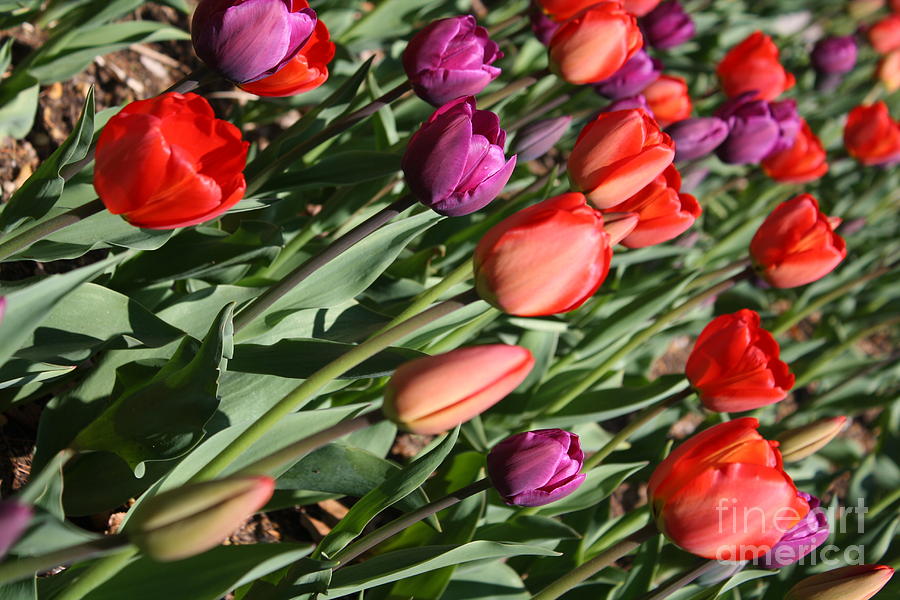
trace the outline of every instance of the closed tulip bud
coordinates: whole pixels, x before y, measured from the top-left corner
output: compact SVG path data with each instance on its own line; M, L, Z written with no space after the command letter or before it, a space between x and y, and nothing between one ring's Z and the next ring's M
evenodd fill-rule
M216 118L210 105L203 97L193 94L168 93L149 99L132 102L109 120L97 140L94 188L107 209L114 214L120 214L134 226L153 229L173 229L205 222L222 214L242 198L246 187L243 171L249 144L243 140L239 129L230 123Z
M569 157L568 170L572 181L576 188L584 192L593 205L602 210L619 204L642 189L657 177L674 160L675 148L671 138L660 130L659 126L651 116L641 109L631 109L600 114L582 130Z
M694 195L680 193L681 183L681 175L674 166L670 165L666 170L647 186L623 203L607 210L633 213L637 219L636 227L622 241L623 245L629 248L639 248L657 244L673 239L687 230L701 214L702 210Z
M661 0L622 0L625 10L634 15L640 17L646 15L655 9L659 4Z
M474 262L476 289L482 298L506 313L519 316L537 316L568 312L581 306L600 286L606 278L612 256L611 236L605 231L602 213L588 206L583 194L567 193L544 201L519 211L497 224L486 233L475 249Z
M853 565L832 570L805 578L792 587L785 596L785 600L868 600L877 594L888 582L894 574L894 569L888 566L880 565Z
M777 288L787 288L801 286L820 279L832 271L846 256L846 244L843 238L833 230L841 221L825 215L819 209L817 200L809 194L802 194L780 204L765 220L759 228L750 243L750 252L757 272L771 285Z
M129 522L128 532L130 540L154 560L166 562L178 560L199 554L218 545L245 522L250 516L265 505L274 492L275 479L264 476L237 476L224 479L191 484L164 492L147 500Z
M715 117L702 117L700 118L690 118L677 122L666 129L666 133L673 139L675 146L675 161L681 161L694 160L708 155L720 145L728 135L729 131L728 124L722 119Z
M550 41L549 54L551 70L570 83L582 84L599 82L610 77L624 65L643 45L642 35L633 16L627 13L617 1L596 3L562 23Z
M801 128L793 143L789 148L769 154L762 162L763 169L767 175L776 181L788 183L805 183L822 177L828 170L827 155L820 139L814 134L806 121L801 118Z
M882 54L886 54L895 50L900 49L900 14L893 14L886 17L871 27L868 31L868 37L871 44L876 51Z
M404 69L418 96L437 107L460 97L476 95L501 74L501 69L491 65L503 55L496 43L490 39L486 28L477 25L475 18L471 14L438 20L427 26L412 38L404 51L402 59Z
M873 166L890 165L900 161L900 122L893 120L884 101L880 101L872 105L861 105L850 111L845 125L843 137L847 150L856 160L865 165Z
M740 412L765 406L784 399L793 385L795 378L789 371L788 365L779 359L780 347L770 332L761 328L759 314L751 310L743 309L738 312L717 317L706 326L696 341L687 361L685 373L706 408L719 412Z
M401 163L409 187L419 201L440 214L451 216L462 216L477 211L491 202L508 182L516 163L515 155L508 160L503 156L506 133L501 127L497 115L489 111L476 109L475 98L467 97L451 101L437 110L409 141Z
M613 100L617 100L638 94L659 77L662 69L662 64L657 60L652 58L643 50L639 50L619 69L611 76L593 85L594 89L602 95Z
M759 559L760 566L771 569L786 567L799 561L818 547L828 539L830 531L827 515L820 505L820 500L814 496L801 491L799 495L807 501L810 509L806 516L791 528L785 532L781 539L773 546L771 550Z
M34 512L31 507L14 500L4 500L0 502L0 560L4 557L26 529Z
M692 18L685 11L681 4L676 0L670 0L659 5L642 19L641 23L646 41L652 46L659 49L668 49L676 47L691 39L695 34L695 25Z
M837 36L821 39L815 45L811 54L811 61L817 72L828 75L839 75L844 74L852 70L856 63L858 50L854 36Z
M897 91L900 87L900 49L887 53L879 62L877 69L877 76L890 93Z
M201 0L194 13L191 26L193 46L198 57L229 80L241 84L258 80L276 72L288 63L305 44L312 34L317 20L316 13L305 3L292 0Z
M780 63L779 50L770 37L758 30L729 51L717 67L716 71L725 92L729 96L734 97L747 92L753 92L752 98L758 98L764 100L772 100L794 85L796 80L793 75L785 70Z
M671 124L688 118L692 110L692 105L686 81L680 77L663 75L644 89L643 94L656 120L661 127L665 127Z
M562 116L560 117L538 120L523 127L516 135L512 148L518 158L524 161L529 161L540 157L547 153L565 134L568 130L572 120L572 116Z
M771 153L780 139L782 130L778 121L772 113L769 103L763 100L754 100L752 93L748 92L728 101L716 112L716 116L728 123L729 133L725 140L717 149L717 156L724 162L731 164L744 164L757 163Z
M643 95L638 94L638 95L618 99L603 108L600 112L607 113L632 109L643 109L651 118L655 118L646 99Z
M558 28L559 24L546 14L539 6L535 4L530 8L529 13L531 28L535 36L543 45L547 46Z
M751 560L767 553L780 539L785 532L806 516L809 506L783 468L776 442L765 440L757 431L760 422L753 418L740 418L716 425L693 436L676 448L655 470L650 479L648 489L652 514L660 531L684 550L705 558L730 561Z
M402 365L396 370L386 387L383 408L385 416L405 430L420 434L437 434L463 423L494 405L515 389L528 375L535 362L529 350L516 346L498 344L461 348L445 353L413 360Z
M508 505L532 507L549 504L570 494L582 484L586 476L580 472L584 458L577 435L560 429L546 429L519 433L507 438L492 448L487 457L487 470L491 483Z
M804 426L787 431L778 436L777 439L780 443L780 451L785 462L796 462L812 455L829 443L842 429L846 421L845 416L823 418Z
M259 96L272 97L292 96L310 91L318 87L326 81L329 75L328 66L335 54L335 44L331 42L329 32L324 22L318 20L312 35L296 55L277 72L262 79L239 85L243 90ZM305 3L305 0L295 0L295 4Z

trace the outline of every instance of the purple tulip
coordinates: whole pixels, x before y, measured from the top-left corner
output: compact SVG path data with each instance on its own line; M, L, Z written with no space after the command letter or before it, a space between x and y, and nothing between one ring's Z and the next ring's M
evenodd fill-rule
M611 103L602 109L601 112L612 112L622 110L638 108L644 109L650 116L654 116L653 112L646 100L644 96L639 94L635 96L627 97L619 99Z
M638 94L658 78L662 70L662 63L656 59L651 58L644 50L640 50L629 59L621 68L608 78L593 85L597 92L613 100L620 99Z
M679 161L696 159L708 155L720 145L729 134L729 128L726 122L716 117L707 117L703 118L690 118L677 122L665 130L675 142L675 159Z
M301 8L300 3L293 0L202 0L196 8L192 21L192 41L196 53L207 65L235 83L249 83L273 74L294 58L313 33L317 20L316 12L309 8Z
M660 4L652 11L642 18L641 24L645 39L653 47L659 49L668 49L673 48L691 39L695 33L695 25L690 15L686 13L680 3L676 0L672 0Z
M752 100L756 92L747 92L729 100L720 107L715 115L729 124L729 134L716 151L718 157L724 162L731 164L742 164L757 163L770 154L779 139L780 131L779 122L773 117L769 103L763 100Z
M856 63L858 50L853 35L831 37L822 39L817 42L811 54L811 61L817 72L829 75L846 73L852 70Z
M517 134L512 148L520 160L527 161L533 160L544 155L558 142L567 131L572 120L572 116L561 116L561 117L539 120L524 126Z
M584 457L577 435L560 429L545 429L516 434L502 441L491 450L487 458L487 471L492 484L507 504L519 506L541 506L567 496L580 486L587 475L579 473Z
M0 560L5 555L25 530L33 514L31 507L13 500L0 501Z
M418 200L438 213L449 216L459 216L475 212L490 203L508 182L516 163L516 157L505 158L503 149L506 135L496 114L485 110L476 110L475 99L471 96L454 100L439 108L413 136L408 145L401 164L408 185Z
M825 511L820 508L820 499L804 492L798 492L809 503L810 511L804 518L782 536L781 540L774 545L770 551L759 559L761 566L772 569L784 567L795 563L821 545L830 536L829 525Z
M532 31L537 39L545 46L549 45L550 40L559 28L560 24L551 19L538 5L532 4L529 15Z
M802 126L802 122L797 110L797 104L794 99L777 102L770 102L769 107L772 115L778 124L779 130L779 135L771 153L775 153L788 149L792 147Z
M416 34L408 44L402 58L405 71L419 97L438 107L454 99L478 94L501 73L500 69L490 65L503 56L497 44L490 39L485 28L477 25L474 16L465 15L435 21Z

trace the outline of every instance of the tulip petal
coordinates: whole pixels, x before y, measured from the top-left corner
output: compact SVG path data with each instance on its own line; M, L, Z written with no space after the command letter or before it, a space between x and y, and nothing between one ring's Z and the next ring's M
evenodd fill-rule
M282 60L291 41L292 29L289 24L288 10L282 0L254 0L228 7L222 14L220 25L211 38L215 67L233 81L240 83L251 81L264 76ZM260 37L260 31L266 32L265 36Z

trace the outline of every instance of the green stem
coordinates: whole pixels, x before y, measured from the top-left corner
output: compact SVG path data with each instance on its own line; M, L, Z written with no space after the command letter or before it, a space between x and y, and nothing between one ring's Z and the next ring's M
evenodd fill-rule
M455 348L462 344L472 335L496 319L504 313L492 307L490 307L482 314L476 317L470 321L458 327L440 339L430 344L426 348L426 352L430 354L437 354L445 352Z
M550 74L550 70L544 69L523 77L510 83L501 89L489 94L482 96L477 99L479 109L487 109L519 91L535 84L546 76Z
M273 278L280 268L292 257L317 235L313 223L309 223L298 232L282 249L270 265L260 273L260 277L267 278Z
M76 578L74 582L64 589L54 600L80 600L96 588L104 583L121 570L132 558L138 551L137 547L130 545L116 553L105 557L86 567L83 573Z
M264 313L290 291L322 267L390 221L395 217L415 204L416 200L413 196L407 195L381 210L333 242L321 252L300 265L276 284L269 288L237 313L234 320L234 331L238 332Z
M699 566L671 583L647 598L646 600L663 600L698 578L715 569L719 565L718 561L712 560L708 560Z
M415 298L412 303L380 331L384 331L399 324L430 306L456 285L464 282L472 277L473 273L472 260L467 260L449 273L439 282Z
M105 207L98 198L92 201L49 219L7 240L0 244L0 261L5 260L26 249L36 242L66 227L74 224L103 211Z
M90 557L99 553L122 547L128 545L126 537L119 535L105 537L78 545L65 548L46 554L38 556L10 560L0 565L0 583L9 583L30 577L58 566Z
M545 410L545 414L553 414L561 410L580 395L588 390L598 381L619 361L664 329L672 322L695 309L709 299L725 291L750 274L749 270L746 270L693 296L680 305L661 315L649 326L636 334L623 346L586 375L582 377L578 383Z
M599 450L584 462L583 471L588 471L596 467L634 433L643 426L670 407L693 394L693 389L689 388L674 394L658 403L646 408L636 416L620 431Z
M900 488L896 488L890 493L875 504L869 511L867 518L872 519L879 515L884 510L900 499Z
M691 291L702 287L725 276L732 275L734 271L740 268L743 269L751 265L751 259L747 258L743 258L732 262L720 268L699 277L687 285L686 290Z
M253 444L263 437L274 425L304 402L312 397L333 380L394 343L399 341L423 326L449 314L478 299L477 295L471 290L439 304L400 324L359 344L337 359L317 371L265 413L237 438L225 448L193 477L190 481L200 481L214 478Z
M657 533L653 526L647 526L634 534L620 541L588 561L580 565L555 581L533 596L531 600L555 600L598 572L639 547L642 543Z

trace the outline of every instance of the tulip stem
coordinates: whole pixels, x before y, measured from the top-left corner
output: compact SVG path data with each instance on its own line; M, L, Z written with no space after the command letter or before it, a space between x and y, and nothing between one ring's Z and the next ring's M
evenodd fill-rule
M611 565L617 560L637 549L644 542L657 533L655 526L649 525L615 544L588 561L580 565L555 581L533 596L531 600L555 600L604 568Z
M53 600L80 600L96 588L106 582L123 568L134 556L139 551L135 545L128 545L120 551L102 558L84 569L83 573L79 576Z
M278 422L316 394L330 382L374 355L406 337L420 328L453 312L479 299L473 289L442 302L382 333L378 334L353 348L343 355L317 371L265 413L191 478L191 482L212 479L218 475L252 445L260 439Z
M687 388L670 396L662 401L646 408L636 416L599 450L588 458L584 463L583 470L586 472L596 467L634 433L643 426L670 407L693 394L693 389Z
M99 199L95 200L69 210L45 221L7 240L0 244L0 261L3 261L28 248L34 243L66 227L81 221L104 210L104 205Z
M521 90L533 85L546 76L552 73L547 69L543 69L523 77L508 84L504 87L492 93L483 96L477 99L478 109L482 110L487 109L497 103Z
M99 553L119 548L128 545L127 539L122 534L104 537L81 544L65 548L43 555L7 561L0 565L0 583L8 583L20 580L61 565L70 563L76 560L87 558Z
M526 115L510 123L506 128L508 133L514 132L525 125L536 121L542 116L565 103L572 98L573 94L570 92L561 95L553 99L531 111Z
M719 563L714 560L708 560L671 583L644 600L663 600L698 578L715 569Z
M439 282L416 297L411 304L382 329L379 333L395 326L427 308L456 285L464 282L473 276L473 266L471 260L467 260L448 274Z
M396 201L370 217L333 242L320 253L301 264L276 284L269 288L237 313L234 320L234 331L238 332L260 316L286 294L318 270L333 260L416 203L416 199L410 194Z
M349 114L339 118L323 129L284 153L267 165L261 168L247 184L246 196L250 196L261 188L270 176L295 163L311 150L369 117L382 108L388 105L405 95L412 90L412 84L407 80L361 108Z

